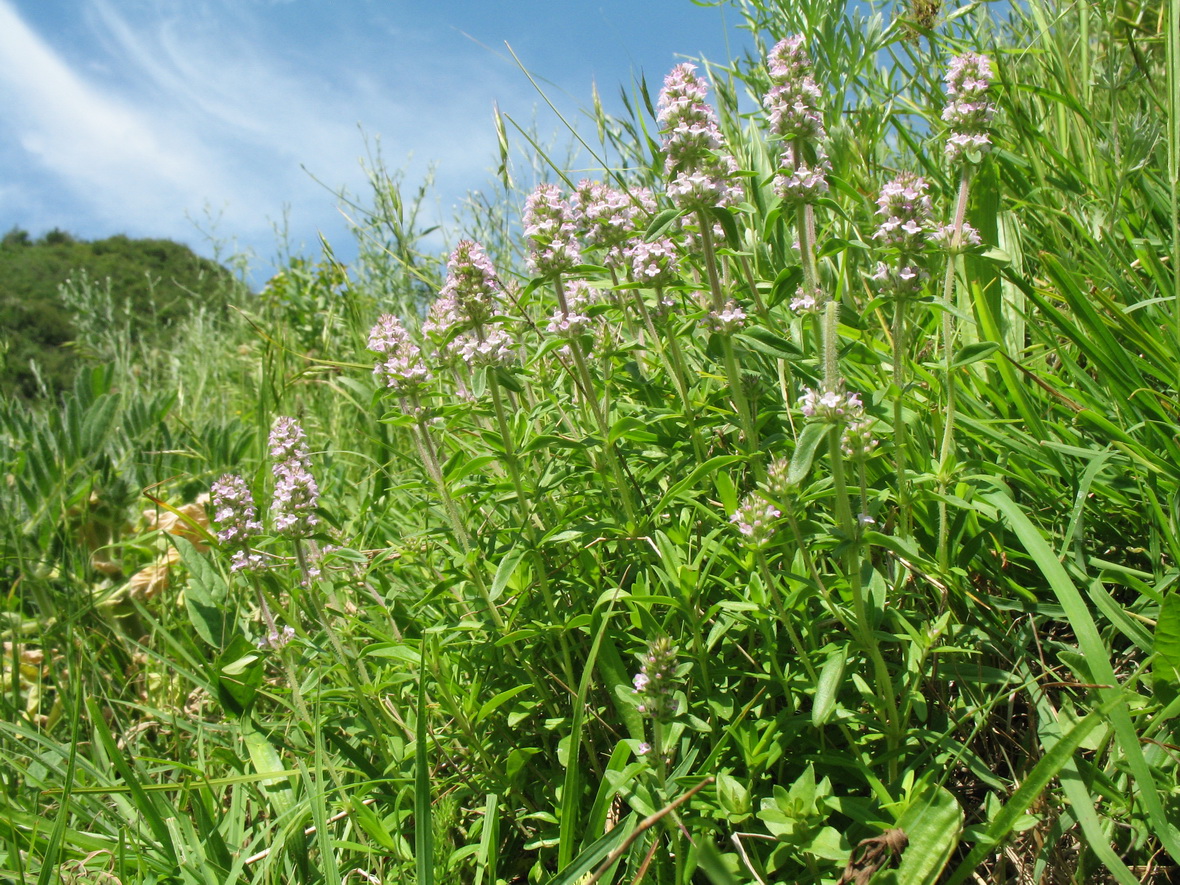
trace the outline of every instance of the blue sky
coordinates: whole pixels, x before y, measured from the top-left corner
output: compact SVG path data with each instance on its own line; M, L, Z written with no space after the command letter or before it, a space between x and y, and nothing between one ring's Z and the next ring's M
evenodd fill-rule
M507 2L362 0L0 0L0 231L20 226L36 236L56 227L91 240L115 234L170 237L211 255L206 233L255 255L255 279L265 279L280 248L275 226L285 226L292 251L316 255L319 231L346 257L348 235L333 189L363 194L365 142L379 140L387 165L406 169L409 184L416 184L432 163L438 172L432 220L452 227L456 206L467 192L485 186L496 158L493 106L525 123L536 117L544 133L557 131L538 95L504 49L505 40L568 115L590 104L592 82L608 103L641 70L656 89L665 73L685 56L724 60L750 42L734 11L695 6L690 0L511 0Z

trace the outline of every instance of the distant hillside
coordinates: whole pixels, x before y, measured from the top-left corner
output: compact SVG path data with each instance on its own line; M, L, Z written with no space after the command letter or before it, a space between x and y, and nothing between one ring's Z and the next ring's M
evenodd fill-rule
M85 341L72 346L76 336L75 311L61 295L62 285L87 279L91 285L105 288L109 280L111 299L121 315L126 304L133 338L146 346L164 343L174 325L200 305L221 312L236 284L229 270L192 252L188 247L165 239L133 239L120 235L88 243L56 229L37 239L16 227L0 239L0 392L25 397L37 396L38 384L30 361L35 361L42 379L52 391L69 384L85 350Z

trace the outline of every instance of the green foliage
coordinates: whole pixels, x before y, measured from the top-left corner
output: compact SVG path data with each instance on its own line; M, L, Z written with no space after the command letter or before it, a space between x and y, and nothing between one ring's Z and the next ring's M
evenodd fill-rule
M0 241L0 341L0 393L35 398L43 389L54 394L68 388L76 371L94 351L83 324L86 307L62 297L61 289L86 285L102 288L116 313L128 323L134 340L146 347L167 347L177 324L200 308L219 315L230 300L240 300L241 290L225 267L196 255L185 246L167 240L133 239L121 235L91 242L80 241L56 229L35 240L24 230L13 228Z

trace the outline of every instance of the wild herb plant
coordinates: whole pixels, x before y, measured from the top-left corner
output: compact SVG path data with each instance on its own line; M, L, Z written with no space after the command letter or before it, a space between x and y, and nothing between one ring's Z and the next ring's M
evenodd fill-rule
M555 163L526 195L508 187L434 268L424 260L395 176L374 172L374 208L358 222L362 264L293 261L243 313L242 338L208 339L206 370L172 374L179 395L115 384L120 367L86 373L56 413L0 402L6 602L1 863L13 881L671 882L1154 881L1180 863L1174 818L1180 673L1175 390L1180 379L1176 270L1177 3L1098 9L1030 4L997 21L980 5L943 11L920 3L889 22L834 3L738 2L759 57L673 66L658 93L636 83L620 120L593 106L603 168L592 178ZM187 399L194 389L225 408L201 415ZM128 519L140 489L153 514ZM503 127L502 184L514 181Z

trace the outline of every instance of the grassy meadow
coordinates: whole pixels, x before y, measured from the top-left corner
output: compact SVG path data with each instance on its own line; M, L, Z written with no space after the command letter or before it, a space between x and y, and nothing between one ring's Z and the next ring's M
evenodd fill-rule
M622 86L618 116L590 93L576 129L576 168L551 158L542 138L499 116L495 184L470 202L461 236L434 255L421 213L427 191L374 164L368 197L353 209L358 258L294 258L258 293L228 290L229 313L193 312L161 347L117 324L80 325L87 364L65 395L39 403L0 395L0 803L0 883L415 883L419 885L1133 883L1180 882L1180 276L1180 0L846 6L843 0L729 0L758 49L746 58L697 60ZM94 309L86 286L70 302L83 317Z

